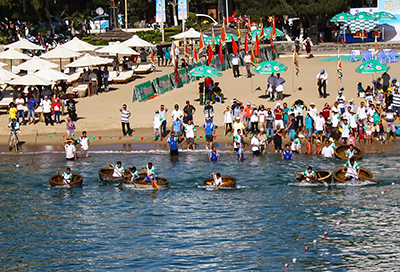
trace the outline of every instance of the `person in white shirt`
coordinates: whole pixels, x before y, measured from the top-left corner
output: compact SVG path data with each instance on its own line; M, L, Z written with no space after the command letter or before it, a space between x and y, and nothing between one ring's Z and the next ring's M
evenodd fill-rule
M318 88L319 95L320 99L321 97L326 98L327 94L326 93L326 86L328 82L328 76L324 69L322 69L320 73L316 76ZM323 88L323 93L322 91Z
M174 109L171 114L171 116L173 120L173 121L177 119L177 118L182 119L183 115L184 115L182 111L182 110L179 109L179 105L177 104L175 104Z
M66 160L77 160L77 157L75 145L72 144L73 141L71 140L66 140L65 142L64 140L64 145L66 157Z
M208 186L215 186L218 190L218 186L219 187L223 184L222 180L221 175L220 173L216 173L216 175L213 171L213 173L211 173L212 178L213 177L212 181L208 182L207 183Z
M81 158L83 158L85 156L87 158L89 154L89 150L90 140L88 136L86 131L83 131L82 134L82 136L76 141L80 144L81 148Z
M25 118L24 109L25 101L21 96L21 94L18 94L18 98L14 100L17 107L17 120L19 124L20 122L20 116L22 116L22 123L20 124L24 125L26 124L25 122Z
M318 116L314 119L315 125L315 129L317 132L317 138L322 142L323 133L325 121L325 118L323 118L323 114L321 111Z
M315 108L315 103L313 102L310 103L310 108L308 110L309 113L311 118L315 119L318 115L318 111L316 107Z
M321 154L323 158L330 158L334 157L334 150L330 145L328 140L327 142L326 140L325 145L322 149Z
M268 77L267 82L267 91L266 95L272 100L274 100L275 96L275 94L277 83L277 77L273 74L272 74Z
M153 137L154 141L156 141L158 137L162 137L161 131L162 117L160 115L158 110L156 110L155 113L155 115L153 119Z
M338 95L336 99L336 102L338 102L338 108L341 114L343 114L345 111L345 107L346 99L344 95L343 94L343 88L338 91Z
M47 127L48 124L52 124L53 125L51 117L52 113L52 103L50 99L49 99L47 95L45 97L44 95L44 100L41 101L40 105L42 106L43 112L45 119L45 123Z
M332 108L332 136L334 139L338 139L339 137L339 133L338 126L341 118L339 113L337 109Z
M166 134L166 127L167 121L166 114L168 110L168 108L167 108L163 105L160 106L159 114L162 119L161 130L161 134L164 138Z
M254 134L253 135L253 136L251 140L251 145L253 153L253 155L260 155L260 145L258 137Z
M367 108L365 106L364 102L362 102L361 101L360 106L357 110L357 112L358 118L362 120L364 124L366 124L367 114Z
M189 119L187 124L184 124L184 128L186 139L187 147L188 149L193 148L191 149L195 150L195 145L194 138L196 135L196 128L191 119Z
M225 136L228 132L229 133L232 135L232 131L233 127L232 128L233 121L233 117L231 108L228 106L224 112L223 111L224 116L225 132Z
M245 54L244 59L245 66L247 71L247 78L251 78L252 75L251 70L252 63L251 62L251 57L249 53L249 52L248 50Z
M397 118L397 116L393 111L392 106L390 106L388 107L388 111L387 113L381 117L387 122L387 140L391 139L390 138L391 132L394 132L392 133L393 135L395 141L396 139L396 130L394 122Z
M287 81L281 77L280 76L279 72L277 75L276 84L276 100L283 100L283 93L284 89L283 84Z
M231 63L233 67L233 71L234 79L237 77L239 78L241 77L239 71L239 61L240 61L237 55L238 54L233 54L233 59L232 57Z
M258 129L261 131L265 131L265 127L266 123L265 122L268 112L265 110L263 105L261 105L259 110L258 111L258 122L259 120Z

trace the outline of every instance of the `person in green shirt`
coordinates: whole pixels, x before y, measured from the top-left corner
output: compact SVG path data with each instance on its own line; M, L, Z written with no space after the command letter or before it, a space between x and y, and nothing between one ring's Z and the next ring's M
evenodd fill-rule
M70 184L73 180L73 175L72 175L70 167L67 167L65 173L64 171L62 175L63 181L63 183L68 184ZM58 171L57 173L60 175L60 174Z
M123 166L122 165L121 161L119 161L114 165L113 166L111 162L110 161L109 165L114 168L114 171L112 175L114 177L122 177L124 172L125 172L125 170Z
M314 180L315 180L315 176L316 176L314 171L313 171L311 166L309 166L306 171L302 172L293 172L296 174L301 175L301 178L303 182L304 180L308 182L310 182Z
M131 166L130 168L131 174L132 172L131 181L133 181L139 178L139 175L137 170L135 166Z
M350 159L354 157L357 151L355 150L353 145L350 145L348 151L347 149L345 156L346 154L346 158Z
M354 160L354 156L343 165L343 167L342 171L346 172L345 175L345 180L349 180L354 179L358 180L359 178L360 173L361 169L359 164Z

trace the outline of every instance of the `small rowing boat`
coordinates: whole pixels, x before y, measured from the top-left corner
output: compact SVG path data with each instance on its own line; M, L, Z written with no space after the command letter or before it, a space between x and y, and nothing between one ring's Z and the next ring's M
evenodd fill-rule
M77 174L71 174L73 175L72 182L68 183L64 183L63 181L63 177L60 175L55 175L49 178L49 182L51 186L63 186L68 185L71 187L78 187L82 186L83 181L83 177L81 175Z
M132 182L130 179L123 182L123 184L133 185L138 188L153 188L152 184L145 181L144 182L144 178L147 176L146 172L139 172L139 177L135 179ZM169 181L167 178L163 177L156 177L157 185L164 188L168 187Z
M222 187L229 188L234 188L236 184L237 180L236 178L227 176L222 176L221 179L223 184L218 187ZM203 183L204 186L211 186L206 184L209 182L213 182L214 181L213 178L209 178L203 181Z
M334 152L336 157L338 158L347 160L346 153L349 148L349 145L342 145L337 147L336 147ZM363 154L361 150L358 148L354 146L355 152L354 159L357 160L361 159Z
M353 180L345 180L345 171L342 171L342 168L338 168L340 169L336 169L333 173L333 179L335 183L343 183L350 182ZM372 181L376 183L380 183L378 180L372 179L373 176L371 172L365 169L361 168L360 174L359 177L359 181L363 182L368 181Z
M315 171L316 177L316 179L309 181L304 180L301 176L296 177L295 182L295 183L308 182L306 183L317 184L321 184L325 183L330 184L332 180L332 176L331 172L324 170L320 170L322 171Z
M102 168L98 170L99 178L102 182L109 183L118 183L122 182L127 179L130 179L131 175L131 172L127 170L125 170L122 177L113 177L114 168Z

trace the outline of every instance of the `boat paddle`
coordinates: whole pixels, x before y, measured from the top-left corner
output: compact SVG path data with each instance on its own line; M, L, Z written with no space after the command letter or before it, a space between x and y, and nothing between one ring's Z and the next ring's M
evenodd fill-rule
M361 181L365 181L363 182L367 181L371 181L374 182L378 184L380 183L380 181L367 177L359 177L360 182Z

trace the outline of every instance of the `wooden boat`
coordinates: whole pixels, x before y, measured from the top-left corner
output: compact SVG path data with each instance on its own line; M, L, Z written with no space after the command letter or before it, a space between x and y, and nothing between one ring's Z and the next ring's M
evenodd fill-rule
M234 188L236 184L237 180L236 178L227 176L221 176L223 184L219 187L232 188ZM213 182L213 178L209 178L203 181L203 183L204 186L210 186L206 184L209 182Z
M350 180L345 180L345 172L342 171L342 168L338 168L340 169L336 169L333 173L333 179L335 183L344 183L349 181ZM365 169L361 168L359 179L359 181L363 182L364 181L366 180L371 181L378 183L380 183L378 180L372 179L373 176L371 172Z
M118 183L122 182L127 179L130 179L131 175L131 172L127 170L125 170L122 177L113 177L112 175L114 171L114 169L112 168L102 168L98 170L99 178L102 182L109 183Z
M349 145L342 145L337 147L336 147L334 152L336 157L338 158L347 160L346 153L349 148ZM363 154L361 150L359 148L355 147L354 148L356 151L354 158L356 160L357 160L361 159Z
M55 175L49 178L49 182L51 186L63 186L68 185L71 187L78 187L82 186L83 181L83 177L81 175L77 174L72 174L73 176L72 182L68 184L64 183L63 181L63 177L60 175Z
M129 184L133 185L138 188L153 188L152 184L145 181L144 182L144 178L147 176L146 172L139 172L139 178L137 178L133 181L130 180L130 179L123 182L123 184ZM169 181L167 178L163 177L156 177L157 185L164 188L168 187Z
M315 171L316 177L316 179L309 182L309 183L314 184L323 184L324 182L328 184L330 184L332 180L332 176L331 172L324 170L320 170L322 171ZM295 180L296 183L299 183L303 181L302 176L298 176Z

